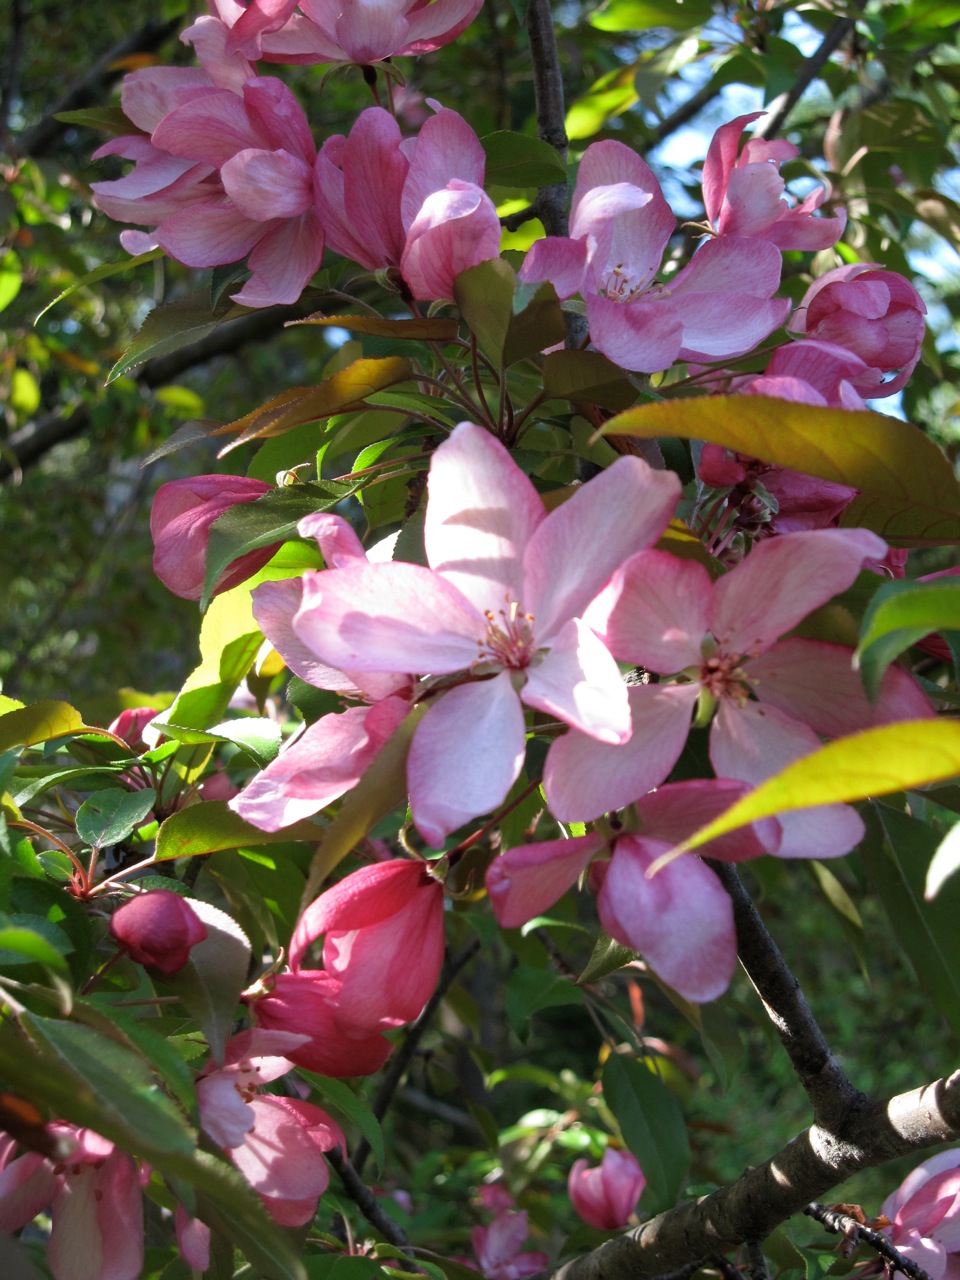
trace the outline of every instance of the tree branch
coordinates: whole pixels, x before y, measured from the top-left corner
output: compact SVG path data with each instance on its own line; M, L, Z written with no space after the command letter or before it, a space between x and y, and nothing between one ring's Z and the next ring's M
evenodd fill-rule
M456 978L466 965L480 950L480 940L476 939L459 953L448 960L443 969L436 989L417 1019L409 1028L401 1045L391 1060L389 1068L380 1084L370 1108L378 1120L382 1120L408 1068L423 1034ZM364 1137L358 1144L353 1157L353 1167L359 1176L370 1153L370 1147Z
M755 137L770 138L779 132L789 114L825 65L831 55L855 28L856 18L842 18L837 20L826 34L817 50L806 60L792 88L777 100L772 110L759 124L754 133ZM862 9L864 0L856 0L858 10Z
M888 1236L867 1226L850 1215L836 1209L813 1203L805 1208L804 1213L822 1224L827 1231L844 1236L851 1251L862 1242L866 1243L891 1264L892 1269L901 1271L913 1280L931 1280L929 1273L894 1247Z
M853 1086L831 1050L807 1002L799 983L792 973L745 889L734 866L728 863L706 860L720 880L733 902L739 958L766 1008L813 1108L815 1123L829 1129L840 1128L850 1114L870 1105L870 1099Z
M350 1161L338 1147L324 1153L328 1161L337 1174L346 1193L356 1204L365 1217L387 1240L412 1257L409 1240L403 1228L386 1214L378 1200L360 1178Z
M643 1280L685 1268L690 1261L766 1238L775 1228L858 1172L960 1137L960 1073L854 1112L842 1127L832 1132L818 1125L813 1125L770 1159L709 1196L680 1205L560 1268L555 1280Z
M566 160L568 140L565 130L565 111L563 83L550 0L530 0L527 18L527 30L532 62L539 137L554 147L562 159ZM540 189L536 203L538 213L549 236L565 236L567 232L567 183L563 182Z

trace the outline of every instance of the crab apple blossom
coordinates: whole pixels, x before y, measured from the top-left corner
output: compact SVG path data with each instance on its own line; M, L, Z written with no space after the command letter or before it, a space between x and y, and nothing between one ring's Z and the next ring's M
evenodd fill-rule
M708 442L702 448L697 468L700 479L711 488L730 489L726 502L727 508L736 511L735 528L757 537L790 533L835 526L844 510L856 495L858 490L786 468L774 466Z
M289 1097L257 1093L257 1087L290 1072L294 1064L285 1055L307 1041L304 1035L256 1029L240 1033L227 1043L222 1067L211 1063L196 1085L201 1126L228 1153L238 1169L259 1195L273 1220L285 1226L302 1226L315 1216L318 1200L329 1184L329 1171L323 1153L335 1147L346 1149L345 1138L336 1123L317 1106Z
M480 427L463 422L435 452L429 474L425 530L426 567L407 563L354 565L304 574L303 603L293 623L298 638L324 662L344 671L418 672L432 677L427 709L415 730L406 767L413 819L425 838L438 847L459 825L500 805L520 771L525 751L524 704L555 716L603 742L623 742L630 734L629 700L617 664L582 619L584 611L631 549L650 544L665 527L678 497L680 483L673 474L653 471L638 458L621 458L548 515L536 490L502 445ZM437 677L458 676L454 685Z
M960 1149L953 1148L928 1159L907 1175L900 1187L882 1204L881 1215L890 1223L886 1230L897 1250L926 1272L934 1280L956 1280L960 1275Z
M271 486L255 479L229 475L202 475L168 482L157 490L151 511L150 526L154 545L153 568L157 576L172 593L187 599L198 600L202 597L206 568L206 555L211 526L225 512L238 504L251 502L271 491ZM234 562L219 576L212 593L219 594L252 576L273 557L279 543L244 554Z
M526 1211L506 1208L496 1213L489 1225L473 1227L471 1234L471 1244L481 1271L488 1280L518 1280L544 1270L549 1264L549 1254L521 1250L529 1235L528 1218Z
M710 758L717 776L757 783L819 746L821 736L834 737L883 723L930 716L933 708L910 676L898 666L888 669L877 704L870 704L852 664L852 652L843 646L795 637L778 639L798 625L806 615L852 584L866 561L883 557L887 545L869 531L822 529L761 541L739 565L713 583L704 566L657 551L641 551L623 566L588 617L616 657L677 678L672 686L671 714L686 724L697 703L703 720L711 715ZM781 856L834 856L849 850L862 836L862 823L853 810L839 805L785 815ZM559 785L550 769L571 768L563 752L590 753L589 743L565 749L560 741L545 775L545 786ZM624 753L641 759L650 739L645 721L639 718ZM592 765L598 784L591 808L605 799L601 765Z
M585 298L590 335L595 347L623 368L644 373L665 369L678 359L709 362L745 354L786 320L789 304L772 296L780 284L781 256L776 247L764 241L731 236L705 242L689 264L661 284L655 279L676 221L651 170L629 147L612 140L589 145L580 164L571 207L569 238L548 237L533 244L519 273L524 281L551 280L561 300L579 293Z
M420 301L453 297L453 281L460 272L499 255L501 231L496 209L482 188L486 157L476 134L458 113L441 107L424 124L415 140L402 140L398 124L390 113L376 106L361 112L348 137L336 136L325 141L317 161L318 206L330 248L371 270L398 267L412 296Z
M25 1226L48 1208L53 1222L47 1247L47 1263L54 1280L138 1280L143 1266L143 1213L141 1173L135 1160L99 1134L67 1124L56 1123L46 1126L48 1134L64 1149L55 1161L30 1150L14 1158L15 1141L0 1134L0 1231L12 1232Z
M133 960L166 976L176 973L187 964L191 947L207 938L207 927L181 894L166 889L157 889L138 894L116 910L110 919L110 934Z
M817 278L806 292L788 327L791 331L850 350L862 359L867 367L864 374L852 380L854 388L865 398L885 397L903 389L918 361L925 332L926 306L913 285L900 274L868 264L855 264L834 269Z
M783 250L816 250L830 247L841 237L846 224L846 214L842 209L832 216L817 216L827 193L824 187L817 187L800 204L792 206L782 197L786 186L778 168L799 154L798 148L785 140L750 139L740 150L740 141L745 127L765 113L757 112L736 118L718 129L711 142L703 168L703 194L708 223L719 238L728 236L760 238Z
M164 118L152 135L154 145L173 154L217 165L223 189L222 199L192 206L172 216L157 228L157 242L171 256L191 267L210 267L246 259L252 276L231 298L253 308L294 302L319 266L323 253L323 229L316 209L314 175L317 151L306 119L289 87L272 77L258 77L243 84L241 96L226 90L189 103Z
M194 45L201 60L262 59L275 63L308 64L326 62L350 62L366 65L396 56L410 56L432 52L456 38L475 19L483 0L434 0L433 4L417 0L298 0L252 0L245 6L233 0L209 0L211 13L201 18L181 37Z
M607 1146L600 1165L590 1167L586 1159L577 1160L571 1168L568 1180L568 1192L572 1203L579 1216L590 1225L602 1230L617 1230L627 1225L646 1184L646 1178L635 1156L631 1152Z
M435 988L444 953L443 889L419 861L394 861L361 868L326 891L305 911L292 937L289 954L290 972L274 978L268 994L252 1000L254 1015L260 1027L309 1033L309 1042L290 1050L294 1061L311 1069L338 1076L370 1074L381 1066L393 1048L382 1033L417 1018ZM309 947L323 935L322 971L304 969L301 964Z
M685 856L664 865L651 877L647 872L664 853L718 815L748 791L744 784L724 778L668 784L635 800L636 833L610 837L597 832L580 837L511 848L490 863L485 882L498 923L505 928L518 927L549 909L593 863L591 881L598 889L598 909L605 932L624 945L641 952L662 979L689 1000L701 1002L716 998L726 990L736 961L736 941L731 901L713 872L697 857ZM704 846L705 855L727 861L737 861L780 850L781 827L778 821L765 820ZM631 769L618 779L623 796L638 788ZM616 763L610 763L610 749L585 761L587 769L598 762L616 772ZM588 796L598 791L598 778L584 774L583 787ZM609 862L595 862L595 858L613 845ZM573 759L570 773L575 794L578 760Z

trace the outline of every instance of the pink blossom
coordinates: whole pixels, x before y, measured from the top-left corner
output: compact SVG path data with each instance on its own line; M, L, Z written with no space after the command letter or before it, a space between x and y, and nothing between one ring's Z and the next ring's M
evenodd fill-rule
M431 463L425 533L428 567L403 563L353 566L304 575L303 604L293 623L297 636L321 661L344 671L426 672L432 697L413 738L406 769L413 817L422 834L438 848L453 829L500 804L520 771L525 748L523 704L551 714L605 742L624 741L631 731L627 695L616 664L580 616L630 550L656 539L669 517L680 487L672 473L653 472L638 458L622 458L548 515L536 490L498 442L480 427L464 422L437 450Z
M549 1264L549 1257L546 1253L521 1251L529 1233L527 1211L504 1210L496 1215L487 1227L475 1226L471 1233L471 1243L482 1273L489 1280L517 1280L543 1270Z
M110 934L121 947L128 952L133 960L166 976L176 973L187 964L191 947L207 938L207 928L186 899L178 893L163 889L157 889L138 894L116 910L110 919Z
M788 302L772 298L780 283L781 256L768 242L734 236L706 241L688 265L661 284L654 280L676 221L651 170L630 148L614 140L588 146L580 166L571 208L569 239L550 237L537 242L529 252L519 275L524 281L551 280L562 299L579 293L585 298L591 338L596 348L625 369L651 373L668 367L678 359L711 362L747 353L787 318Z
M443 889L418 861L394 861L365 867L345 877L308 907L294 933L289 949L290 973L278 975L268 995L255 1000L254 1013L260 1026L306 1030L311 1041L291 1051L292 1059L303 1065L333 1075L367 1074L379 1068L392 1049L381 1033L417 1018L435 987L444 953ZM308 948L323 935L322 972L300 967ZM316 1066L321 1057L326 1066Z
M245 7L234 0L209 0L211 14L200 19L181 37L194 45L205 65L215 59L265 60L277 63L308 64L327 62L351 62L365 65L396 56L428 54L453 40L475 19L483 0L436 0L428 5L421 0L373 0L369 4L352 0L300 0L299 7L295 0L251 0Z
M881 1212L890 1224L886 1230L896 1248L936 1280L958 1280L960 1275L960 1150L955 1148L928 1159L911 1172L896 1191L884 1202Z
M108 725L108 731L120 738L135 752L142 752L148 749L142 735L145 728L158 714L157 708L149 707L126 708Z
M716 775L756 784L819 745L821 736L834 737L878 724L932 715L930 704L909 675L898 666L889 668L876 706L868 701L852 664L852 653L842 646L794 637L778 641L810 612L852 584L867 558L883 556L886 544L868 531L824 529L763 541L736 567L714 584L703 566L656 551L638 552L616 575L607 594L587 616L617 657L677 678L670 686L671 716L686 725L696 703L704 719L713 712L709 753ZM863 835L859 817L850 808L832 806L785 815L781 856L834 856L850 849ZM582 752L583 742L565 748L563 738L553 746L545 775L548 798L571 763L566 754ZM625 763L654 747L645 720L637 719L632 740L624 749ZM598 782L591 809L604 799L600 764L593 766Z
M779 172L780 165L798 155L798 148L784 140L751 139L737 152L744 128L765 113L756 112L739 117L718 129L710 145L703 169L703 192L707 218L716 235L760 238L781 249L817 250L832 246L842 235L846 222L845 211L839 210L834 216L816 216L827 194L825 187L817 187L800 204L792 206L783 198L785 183Z
M414 299L452 298L454 277L464 270L499 255L501 232L494 204L482 190L486 157L475 133L457 112L441 108L425 122L416 140L402 140L396 120L387 111L373 106L361 113L347 138L338 135L327 140L318 157L318 206L331 248L371 270L398 267Z
M872 398L892 395L904 387L918 361L924 336L926 307L913 285L899 274L866 264L856 264L837 268L817 278L807 291L788 327L794 332L848 349L860 357L869 368L851 383L863 397Z
M592 862L591 883L599 884L598 907L603 927L610 936L643 955L662 979L689 1000L702 1002L716 998L728 987L737 955L732 905L715 874L697 857L683 857L666 864L651 879L646 872L660 856L727 808L748 789L740 782L714 779L668 784L638 799L634 793L642 787L635 770L610 759L614 747L595 757L572 754L559 764L560 774L568 769L574 797L581 786L587 804L606 787L608 799L615 789L623 805L635 798L639 833L609 840L599 833L569 839L515 847L498 856L487 870L486 885L499 925L514 928L547 910L571 887ZM765 821L706 845L704 855L734 862L778 850L781 834L779 822ZM608 863L593 861L612 842L612 857ZM581 735L570 735L566 738L576 744ZM584 775L577 777L581 761Z
M844 510L858 493L854 488L829 482L787 468L777 467L707 442L702 449L698 465L698 475L709 487L730 489L726 502L727 509L736 512L734 524L737 529L755 537L796 532L835 526Z
M0 1173L0 1231L18 1231L48 1207L53 1221L47 1249L47 1261L54 1280L137 1280L143 1266L143 1210L139 1170L135 1160L96 1133L63 1123L47 1125L48 1134L65 1149L54 1161L31 1151L11 1160L13 1143L7 1148Z
M223 1067L209 1066L196 1085L201 1125L224 1150L260 1197L273 1220L285 1226L302 1226L313 1219L319 1197L328 1185L330 1174L322 1153L336 1147L345 1148L345 1137L332 1119L317 1106L288 1097L256 1094L257 1086L272 1081L292 1069L293 1063L285 1056L307 1041L305 1036L257 1029L240 1033L227 1043Z
M200 600L203 591L207 547L211 526L225 512L240 503L252 502L272 490L270 486L258 480L233 475L203 475L169 482L161 486L155 495L150 522L154 548L153 567L156 574L169 590L185 599ZM218 578L212 594L219 594L252 576L272 558L279 543L246 553L232 563Z
M604 1152L600 1166L589 1167L586 1159L577 1160L572 1167L568 1179L568 1193L576 1211L588 1224L602 1230L616 1230L627 1225L646 1183L646 1179L638 1162L631 1152L608 1146Z

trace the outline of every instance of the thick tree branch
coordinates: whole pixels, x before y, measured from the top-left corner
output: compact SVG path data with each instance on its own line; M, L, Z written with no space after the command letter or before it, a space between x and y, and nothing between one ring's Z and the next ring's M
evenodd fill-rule
M807 1002L799 983L790 970L745 889L733 864L708 861L733 902L739 958L762 1000L794 1067L798 1077L812 1104L816 1123L830 1129L841 1127L848 1115L869 1105L871 1101L852 1085L831 1050Z
M527 29L532 61L539 137L553 146L562 159L566 160L568 143L565 127L564 88L550 0L530 0L527 18ZM567 233L567 185L565 181L540 190L537 201L538 212L548 235L564 237Z
M645 1280L684 1268L692 1260L765 1238L779 1225L831 1191L855 1173L960 1137L960 1071L945 1079L854 1112L842 1127L833 1132L815 1124L765 1163L744 1173L737 1181L700 1200L678 1206L560 1268L555 1280Z

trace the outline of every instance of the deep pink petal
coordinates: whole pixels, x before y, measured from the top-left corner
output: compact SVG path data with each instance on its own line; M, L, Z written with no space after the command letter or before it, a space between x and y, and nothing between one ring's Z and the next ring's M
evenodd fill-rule
M408 5L407 14L408 29L406 43L396 53L412 55L431 52L449 43L471 24L482 6L483 0L435 0L429 5Z
M124 76L121 87L121 106L127 118L140 129L152 134L164 118L179 107L200 97L219 93L218 89L205 71L195 68L162 66L142 68Z
M523 710L512 683L512 672L503 671L493 679L462 685L444 694L427 712L415 731L406 767L413 820L429 844L439 849L449 834L478 815L487 813L502 803L521 769L526 748Z
M152 138L155 147L175 155L214 165L219 167L242 149L263 147L265 140L253 125L242 98L227 90L222 90L190 100L164 117L154 131Z
M713 872L694 856L686 855L672 861L649 880L644 873L669 846L662 842L629 837L618 841L598 898L599 917L606 932L616 940L642 953L661 979L690 1001L703 1002L718 998L728 987L736 962L736 942L731 901Z
M456 111L442 109L424 123L419 133L401 197L401 219L405 233L410 230L429 196L446 188L453 178L478 187L483 185L485 166L485 153L473 129Z
M455 276L475 265L499 257L501 230L495 206L480 186L454 179L443 189L429 195L409 228L400 265L401 273L416 300L448 299L453 297Z
M687 737L693 704L698 693L698 685L632 686L628 691L633 730L630 739L620 746L611 746L574 730L555 740L548 754L544 771L544 789L551 812L562 822L590 821L631 804L664 780L680 756Z
M157 228L156 239L165 252L185 265L193 267L206 267L224 265L244 259L264 235L264 224L242 217L232 204L225 200L219 203L194 204L176 213Z
M820 740L809 727L788 717L773 707L750 701L740 708L725 699L720 706L711 731L710 758L717 776L739 779L757 785L795 760L819 748ZM864 833L863 823L856 811L847 805L828 805L778 814L783 833L778 857L830 858L847 853L859 843Z
M521 281L528 282L551 281L559 298L563 300L583 291L588 255L587 239L576 240L558 237L546 237L535 242L528 252L518 274Z
M594 856L604 845L603 838L595 834L582 837L515 847L503 853L490 864L486 874L486 888L500 928L516 928L549 909L576 881Z
M319 266L323 253L323 230L315 210L311 208L299 218L280 221L265 232L247 261L253 274L240 291L231 295L234 300L253 307L295 303Z
M486 620L452 584L424 567L400 562L304 574L303 604L293 623L296 635L323 661L342 670L446 673L466 668L477 659L478 647L486 631Z
M624 244L625 261L631 274L635 271L642 274L658 267L666 244L676 225L676 219L664 198L655 174L633 149L615 140L605 140L590 145L585 151L579 167L570 216L571 226L578 225L577 235L597 231L595 227L580 226L580 205L592 189L623 184L634 186L651 197L645 217L640 225L643 229L639 241Z
M746 794L749 789L746 784L729 779L713 778L668 783L637 800L637 811L642 822L642 831L647 837L678 844L699 828L706 825ZM781 825L774 819L766 819L705 844L700 851L701 856L734 862L777 851L781 840Z
M840 530L824 529L762 541L738 567L716 582L709 626L724 651L733 654L760 654L810 613L853 583L867 558L883 558L887 545L873 533L859 529Z
M653 470L638 457L623 457L577 490L570 499L552 511L535 532L523 554L524 568L523 604L535 617L535 634L541 643L572 617L580 617L611 576L629 556L656 541L671 518L680 494L680 482L672 472Z
M550 638L550 647L526 670L527 680L521 695L526 704L557 718L603 743L615 745L626 741L630 734L630 714L626 688L616 662L594 632L580 619L572 619Z
M496 611L516 601L525 609L522 562L527 544L546 515L543 503L527 476L518 467L502 444L483 428L462 422L434 453L430 467L424 537L428 565L453 585L480 610Z
M231 157L221 168L221 178L226 192L244 217L264 222L277 218L294 218L305 212L311 205L313 196L312 168L283 150L269 151L248 148Z
M716 224L730 175L736 163L740 140L745 126L765 113L756 112L736 118L717 129L710 144L704 165L702 182L704 203L708 219L712 224Z

